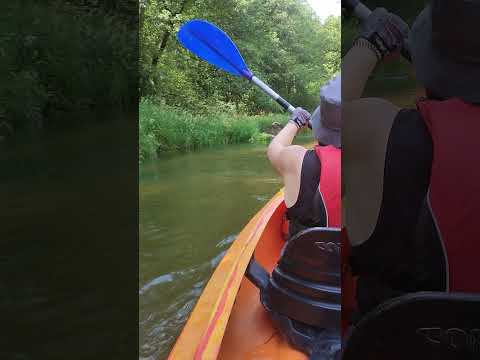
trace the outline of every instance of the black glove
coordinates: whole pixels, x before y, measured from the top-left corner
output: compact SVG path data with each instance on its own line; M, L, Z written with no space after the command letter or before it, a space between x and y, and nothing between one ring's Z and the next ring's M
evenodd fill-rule
M309 125L309 121L311 117L310 113L300 107L297 107L290 116L289 121L290 122L294 123L299 129Z
M381 59L386 56L401 50L405 43L409 33L409 26L398 16L389 12L384 8L376 8L370 15L360 26L360 38L364 38L372 44L376 50L378 59Z

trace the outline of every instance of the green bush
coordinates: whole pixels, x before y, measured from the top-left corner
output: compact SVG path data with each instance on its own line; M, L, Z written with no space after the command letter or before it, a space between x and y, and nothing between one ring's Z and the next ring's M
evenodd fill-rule
M136 95L138 70L135 65L137 56L137 34L128 30L126 25L115 16L102 13L91 14L58 2L50 5L34 1L19 1L6 4L0 15L0 75L2 79L0 86L0 103L5 104L0 110L2 117L16 130L47 127L52 118L51 114L60 111L90 110L94 108L124 107L138 101ZM62 122L67 123L74 119L62 118Z
M170 151L190 151L205 147L220 145L254 142L266 142L272 137L264 133L275 121L283 125L287 122L288 116L279 114L249 116L243 115L239 116L233 113L212 113L211 115L193 114L163 105L156 104L150 100L144 99L139 104L139 157L141 162L146 159L155 157L160 153Z

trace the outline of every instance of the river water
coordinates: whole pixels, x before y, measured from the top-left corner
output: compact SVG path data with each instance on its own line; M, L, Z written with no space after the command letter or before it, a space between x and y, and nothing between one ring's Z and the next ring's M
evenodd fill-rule
M281 181L266 158L266 145L247 144L207 150L191 153L166 156L142 165L140 171L140 236L139 325L140 359L165 359L168 353L211 274L239 232L249 220L281 187ZM299 143L311 142L311 138L304 138Z

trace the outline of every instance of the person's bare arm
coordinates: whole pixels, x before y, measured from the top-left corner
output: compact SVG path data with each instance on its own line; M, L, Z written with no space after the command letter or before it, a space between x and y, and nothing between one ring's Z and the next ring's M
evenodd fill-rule
M342 77L344 80L342 83L342 104L357 100L362 96L365 86L370 75L374 69L378 61L382 60L385 56L398 56L408 35L409 31L408 25L398 16L389 12L383 8L376 8L370 15L370 16L361 23L359 35L353 46L342 60Z
M342 166L343 196L348 198L348 207L344 212L344 223L348 230L350 242L355 245L364 241L370 237L377 221L383 197L383 177L384 173L388 140L392 126L399 110L392 104L385 100L377 98L364 98L350 103L343 110L344 124L342 134Z
M342 77L344 80L342 83L342 104L359 99L362 95L366 84L370 75L374 69L377 63L377 57L374 51L366 47L357 46L351 48L343 59L341 67L342 69Z
M296 202L298 195L300 184L300 176L303 159L307 150L303 147L298 145L291 145L295 135L300 130L297 126L290 122L289 122L272 141L269 146L267 152L268 157L273 166L282 178L284 186L284 199L287 206L290 207Z
M268 147L267 154L268 158L273 166L277 171L282 176L292 168L292 163L294 166L295 162L291 158L295 156L296 151L286 150L292 147L302 147L300 146L293 146L291 145L295 136L300 129L295 125L293 123L289 122L272 140Z
M363 92L369 77L377 63L377 56L373 49L366 46L362 46L362 41L352 47L348 52L342 61L342 72L344 81L342 83L342 105L343 109L342 114L344 122L344 127L355 126L350 122L354 122L360 118L365 118L365 116L356 116L360 114L363 115L364 109L368 109L370 116L373 115L385 118L397 113L399 109L397 106L387 100L378 98L362 98ZM355 139L349 139L350 142ZM361 127L363 125L357 124Z
M399 18L383 9L376 9L363 25L360 32L361 40L352 47L342 61L342 118L343 122L342 135L343 152L342 161L343 197L348 199L348 209L344 209L345 221L351 243L356 244L360 243L368 238L375 226L381 204L383 192L383 177L387 143L392 125L397 114L400 109L387 100L378 98L362 98L365 86L378 61L386 55L391 55L401 48L408 29L407 25Z
M298 131L302 128L307 126L310 118L310 114L302 108L297 108L292 114L288 123L272 140L267 151L267 155L272 165L282 177L285 188L284 193L284 198L285 202L288 207L293 206L297 199L300 185L300 177L303 158L307 150L301 146L297 145L292 145L293 140Z
M391 123L400 109L388 100L377 98L361 98L367 81L370 75L377 63L377 55L373 50L365 46L354 45L348 52L342 62L342 75L344 80L342 84L342 103L343 131L342 138L344 139L343 143L352 150L346 152L360 160L365 151L372 143L368 137L375 140L376 129L382 123L377 119L385 119L385 125L390 129ZM362 152L357 150L362 148Z
M292 145L293 140L298 131L308 125L311 115L305 110L298 106L292 113L287 124L272 140L267 151L267 155L272 165L283 178L290 174L297 174L299 166L298 161L300 155L300 167L301 165L301 160L305 152L304 148L300 146L296 146Z

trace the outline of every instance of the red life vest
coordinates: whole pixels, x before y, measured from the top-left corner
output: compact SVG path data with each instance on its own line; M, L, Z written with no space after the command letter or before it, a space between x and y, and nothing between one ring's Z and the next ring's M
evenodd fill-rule
M341 150L333 146L322 146L316 145L315 150L316 154L320 161L321 165L321 170L319 186L319 190L326 208L327 220L327 227L341 227Z
M459 99L450 99L446 101L421 101L417 105L428 128L433 142L433 159L428 199L430 208L443 248L446 262L447 274L447 291L466 292L480 292L480 282L477 277L480 266L478 260L480 253L480 228L477 223L480 212L480 174L479 161L480 107L468 104Z
M321 171L319 189L325 204L327 215L327 227L341 227L341 150L332 146L316 146L315 151L321 162ZM342 265L341 272L341 283L342 303L341 321L342 335L346 332L350 321L351 313L356 309L355 298L355 280L352 275L348 265L349 251L349 246L345 231L342 231L341 244L341 261Z

